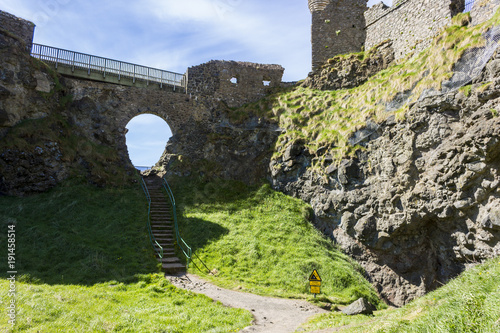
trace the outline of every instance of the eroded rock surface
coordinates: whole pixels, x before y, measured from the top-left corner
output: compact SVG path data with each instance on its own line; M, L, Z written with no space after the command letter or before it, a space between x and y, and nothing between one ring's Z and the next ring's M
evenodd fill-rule
M365 54L362 53L337 56L329 60L322 66L316 69L302 84L302 86L321 90L330 90L344 88L352 88L360 85L367 81L372 76L382 70L387 68L394 60L394 52L391 41L386 41L375 47Z
M379 292L390 304L401 305L436 288L461 272L468 266L500 254L500 116L500 80L498 63L500 58L497 54L473 85L469 97L459 90L442 96L428 97L411 106L404 121L397 122L391 119L369 131L371 135L362 143L367 149L355 157L325 168L325 178L308 170L312 158L300 142L294 142L281 160L271 162L272 178L275 188L310 203L316 214L315 222L317 227L341 246L343 250L364 265L369 278Z

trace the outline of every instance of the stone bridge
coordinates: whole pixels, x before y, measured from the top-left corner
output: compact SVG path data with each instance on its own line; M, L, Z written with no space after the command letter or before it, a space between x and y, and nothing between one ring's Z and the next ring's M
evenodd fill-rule
M181 169L185 171L192 165L202 161L206 164L224 166L216 168L221 176L248 180L254 177L261 178L257 165L266 165L261 158L263 147L256 142L271 144L277 136L275 130L260 130L269 125L254 117L237 126L231 124L231 112L239 106L256 101L270 93L274 88L281 87L284 69L280 66L230 61L214 61L188 68L185 74L174 73L85 54L33 44L34 24L4 12L0 12L0 35L2 42L0 65L3 75L0 81L0 141L11 128L24 120L42 118L60 108L61 100L68 97L71 101L59 111L74 128L73 132L100 146L110 147L121 156L120 166L132 169L125 141L126 126L131 119L141 114L154 114L165 120L170 127L173 135L169 142L161 163L171 165L182 159L184 163ZM14 179L16 171L10 167L18 160L14 158L3 162L9 172L3 171L0 157L0 177L9 178L10 171ZM39 162L28 161L26 174L48 174L30 166ZM63 178L55 166L50 173L55 180ZM6 180L3 187L17 187ZM23 156L31 156L33 152L18 152ZM41 103L40 94L46 99L48 103ZM53 160L49 165L56 165Z

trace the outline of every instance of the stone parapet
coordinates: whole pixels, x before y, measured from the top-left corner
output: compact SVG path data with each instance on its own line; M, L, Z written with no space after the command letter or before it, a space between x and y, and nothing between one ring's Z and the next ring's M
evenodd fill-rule
M198 96L212 96L226 103L230 107L235 107L258 100L268 94L270 89L276 87L280 87L284 70L283 66L231 61L213 61L197 66L188 68L188 91L191 95Z

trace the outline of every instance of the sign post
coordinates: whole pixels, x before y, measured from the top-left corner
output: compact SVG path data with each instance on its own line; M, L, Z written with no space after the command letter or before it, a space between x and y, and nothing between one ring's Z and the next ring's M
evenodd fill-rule
M320 293L321 281L322 281L316 269L315 268L309 278L309 281L311 293L313 293L315 298L316 298L316 294L318 294Z

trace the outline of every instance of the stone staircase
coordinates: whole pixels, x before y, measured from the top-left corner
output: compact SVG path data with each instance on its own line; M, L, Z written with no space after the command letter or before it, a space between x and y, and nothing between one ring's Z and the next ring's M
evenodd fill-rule
M163 258L157 258L162 264L163 271L168 274L174 274L185 273L186 269L185 265L181 263L180 259L176 255L174 250L175 234L173 218L171 215L171 206L167 196L163 190L162 179L156 176L146 176L144 180L149 192L151 199L151 222L152 232L156 240L163 248Z

